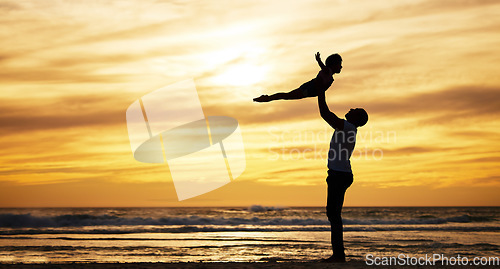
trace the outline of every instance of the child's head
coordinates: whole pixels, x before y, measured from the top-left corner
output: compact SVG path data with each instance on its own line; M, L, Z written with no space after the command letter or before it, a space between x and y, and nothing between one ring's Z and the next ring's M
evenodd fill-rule
M347 121L353 124L357 127L360 127L366 124L368 120L368 115L366 111L362 108L357 108L355 109L350 109L350 110L345 116Z
M325 65L328 67L335 73L340 73L340 72L342 68L342 59L340 55L338 54L333 54L326 58Z

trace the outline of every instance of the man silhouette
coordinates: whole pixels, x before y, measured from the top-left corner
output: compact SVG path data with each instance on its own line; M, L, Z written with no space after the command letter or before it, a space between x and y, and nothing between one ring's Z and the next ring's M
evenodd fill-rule
M328 219L331 225L331 239L333 255L322 261L327 262L346 262L343 240L343 225L341 215L346 189L353 183L353 176L349 159L355 146L356 139L357 127L363 126L368 120L368 115L365 110L361 108L351 109L345 116L345 120L338 117L330 111L326 102L325 91L318 94L318 104L321 117L335 130L330 143L330 148L328 156L328 176L326 180L328 185L327 203L326 210Z

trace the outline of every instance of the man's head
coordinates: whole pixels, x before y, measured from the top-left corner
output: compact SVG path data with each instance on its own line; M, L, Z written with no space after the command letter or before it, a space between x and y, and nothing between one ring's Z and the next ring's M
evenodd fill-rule
M338 54L333 54L326 58L325 65L328 67L335 73L340 73L342 68L342 59L340 55Z
M366 111L362 108L358 108L354 109L351 108L349 112L345 114L346 120L351 123L355 125L356 127L360 127L366 124L368 120L368 115Z

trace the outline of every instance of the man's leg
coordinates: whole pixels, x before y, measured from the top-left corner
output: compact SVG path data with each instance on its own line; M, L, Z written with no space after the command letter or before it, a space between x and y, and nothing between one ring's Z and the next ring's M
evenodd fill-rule
M334 171L329 171L329 175L327 178L328 187L327 206L327 215L331 225L331 239L333 254L332 258L341 261L345 258L343 239L343 226L341 214L346 190L352 184L353 180L352 174L350 173Z

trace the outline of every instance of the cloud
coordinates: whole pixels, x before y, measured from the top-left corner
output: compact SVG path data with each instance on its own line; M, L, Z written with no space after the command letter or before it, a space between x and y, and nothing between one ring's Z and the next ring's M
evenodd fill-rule
M496 164L500 163L500 157L498 156L489 156L491 157L487 157L473 158L461 161L461 162L466 163L476 163L474 164L483 163L491 163ZM496 151L495 153L497 153Z
M477 186L499 186L500 184L500 176L496 176L496 175L494 176L481 177L473 178L469 181L473 183Z
M466 118L496 118L500 112L500 88L471 85L472 86L462 86L436 91L415 94L401 98L387 101L374 101L367 103L366 108L369 113L378 117L404 117L411 116L415 118L432 116L424 121L428 123L444 123Z
M414 146L410 146L408 147L402 147L389 149L387 148L381 148L371 149L373 148L366 149L366 153L373 154L374 150L380 150L383 152L383 156L388 157L394 157L409 156L417 154L425 154L437 152L441 152L446 151L459 149L460 148L446 147L438 147L440 146L432 147Z
M500 88L473 85L469 86L460 86L433 91L413 94L401 97L381 96L367 96L365 100L351 100L367 110L371 119L380 119L393 120L400 119L421 120L421 124L450 124L458 120L469 119L487 119L496 118L500 113ZM207 105L204 109L209 115L230 115L247 124L267 123L268 124L277 123L298 122L308 120L321 119L318 111L316 98L308 98L303 100L281 101L276 101L268 103L254 103L249 100L247 102L231 103L224 105ZM339 103L335 97L335 93L328 92L328 102L330 109L340 117L351 108L349 100ZM238 113L245 110L249 113Z
M128 80L130 77L123 74L108 74L104 75L100 74L92 74L80 72L72 70L52 69L45 68L44 70L40 70L40 68L24 68L16 70L10 69L0 71L1 81L5 83L20 82L26 83L27 82L34 82L67 83L107 83L124 82Z
M3 1L5 2L0 3L0 11L5 12L14 11L12 10L17 10L21 9L21 6L14 2L9 2Z
M0 135L6 135L14 133L19 134L26 132L47 131L59 129L88 128L100 126L107 127L111 127L125 124L125 117L124 112L128 106L134 99L125 97L121 95L115 95L103 94L101 95L76 95L43 99L24 99L14 98L1 100L7 105L0 107Z
M391 8L381 9L371 15L368 20L370 21L383 19L406 18L413 16L421 16L438 15L442 16L444 14L454 13L458 11L465 11L469 12L471 8L485 8L485 7L498 5L498 1L492 0L478 1L458 0L460 1L452 0L436 1L428 0L427 1L411 2L398 5Z
M450 130L445 134L448 136L452 136L458 138L462 140L475 139L480 138L484 140L493 140L498 138L500 134L496 131L492 130L474 130L474 132L462 130L452 130L454 129Z

